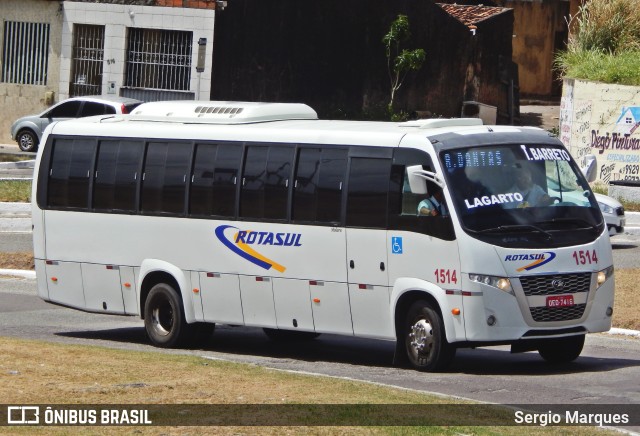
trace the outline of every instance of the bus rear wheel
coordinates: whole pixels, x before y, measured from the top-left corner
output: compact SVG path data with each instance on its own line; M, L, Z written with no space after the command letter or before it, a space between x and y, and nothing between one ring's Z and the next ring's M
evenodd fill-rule
M431 304L425 301L416 301L410 308L407 314L404 333L404 339L407 357L412 367L421 371L440 371L445 369L452 361L457 350L447 342L445 333L444 324L441 317Z
M150 291L145 303L144 309L145 327L147 334L152 343L157 346L167 348L177 347L185 343L189 335L189 327L185 320L184 311L182 307L182 302L179 295L171 285L164 283L158 283Z
M539 348L538 351L541 357L546 361L550 363L567 363L577 359L581 353L585 340L585 335L579 335L562 338L546 340Z

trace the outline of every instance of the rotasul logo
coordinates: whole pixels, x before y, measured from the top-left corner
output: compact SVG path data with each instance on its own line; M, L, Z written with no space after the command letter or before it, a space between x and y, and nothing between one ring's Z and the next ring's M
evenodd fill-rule
M281 233L246 230L241 230L236 227L228 225L220 225L215 230L216 237L229 249L244 259L249 261L262 268L268 270L272 268L282 273L287 269L284 266L266 257L252 248L252 246L271 246L294 247L302 246L300 233Z
M556 256L556 254L552 252L542 252L544 253L524 254L516 254L506 255L504 260L507 262L530 262L525 265L517 269L518 272L525 271L529 271L540 267L552 261Z

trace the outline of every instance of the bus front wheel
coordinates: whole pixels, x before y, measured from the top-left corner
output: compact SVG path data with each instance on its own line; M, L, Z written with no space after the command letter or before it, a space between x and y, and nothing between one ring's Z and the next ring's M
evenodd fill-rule
M431 304L425 301L416 301L410 308L407 314L404 333L404 338L407 357L411 365L416 369L422 371L442 371L451 363L455 355L456 349L447 342L445 333L444 324L441 317Z
M183 344L188 336L188 325L185 321L184 313L181 300L179 295L171 285L164 283L158 283L150 291L144 306L145 327L148 337L154 345L161 347L170 348L179 346Z
M584 345L585 339L585 335L572 336L563 338L546 340L539 348L538 352L544 360L550 363L567 363L573 361L580 355Z

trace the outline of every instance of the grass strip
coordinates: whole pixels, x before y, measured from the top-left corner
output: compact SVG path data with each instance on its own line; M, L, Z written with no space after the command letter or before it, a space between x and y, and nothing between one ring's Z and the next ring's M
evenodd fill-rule
M32 184L30 180L0 180L0 201L5 202L29 202L31 194L31 186Z
M532 431L554 435L592 435L596 428L576 427L537 428L508 426L372 426L368 425L335 427L331 422L343 422L355 411L379 410L376 405L395 405L406 411L406 406L439 405L456 409L462 407L462 414L480 410L478 420L513 417L513 412L504 408L473 405L469 402L353 381L288 373L251 365L209 360L197 356L118 350L89 346L67 345L0 337L0 378L0 394L6 404L89 404L93 405L116 404L170 404L176 406L167 413L179 416L184 405L203 405L212 404L239 407L244 404L250 411L263 404L266 411L288 409L274 408L278 405L298 405L291 409L298 414L300 407L308 406L312 412L319 409L313 405L327 405L327 426L193 427L159 426L149 427L10 427L11 434L40 434L53 435L83 432L99 435L122 434L258 434L262 435L291 434L322 434L445 435L473 434L478 435L529 435ZM474 408L465 410L464 403ZM429 423L429 417L424 417L424 422Z

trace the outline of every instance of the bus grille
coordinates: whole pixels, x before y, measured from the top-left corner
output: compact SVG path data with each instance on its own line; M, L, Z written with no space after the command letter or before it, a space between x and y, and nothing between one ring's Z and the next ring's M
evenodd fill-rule
M582 317L586 307L586 304L577 304L577 305L566 307L553 308L545 307L531 307L530 310L533 320L537 322L546 322L563 321L579 319Z
M591 280L591 273L579 273L577 274L562 274L535 276L520 277L520 282L526 296L543 295L552 295L571 294L581 292L589 292ZM562 287L554 286L554 284L558 285L561 281Z

